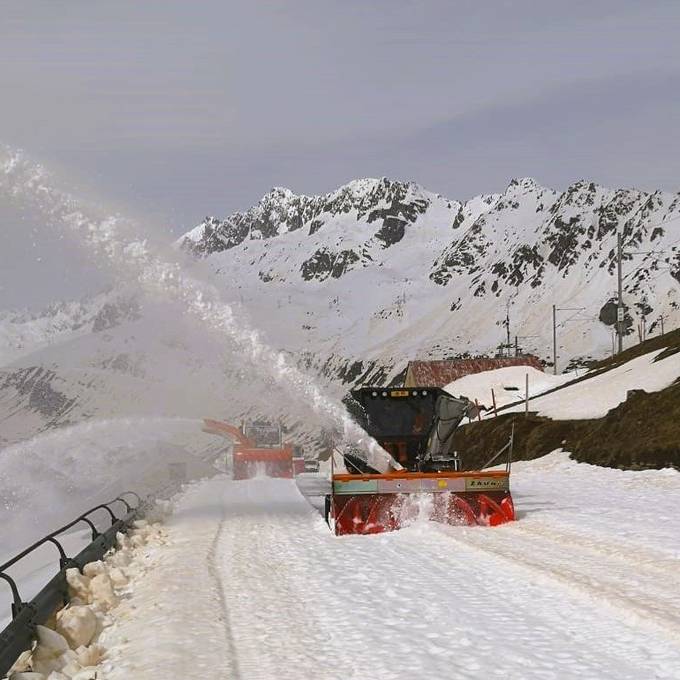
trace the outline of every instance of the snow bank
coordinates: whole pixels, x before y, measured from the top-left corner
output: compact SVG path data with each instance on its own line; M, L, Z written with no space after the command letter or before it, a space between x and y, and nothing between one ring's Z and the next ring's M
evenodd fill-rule
M489 409L493 406L491 392L493 388L498 408L525 399L525 375L529 375L530 410L547 417L558 420L600 418L605 416L607 412L626 400L629 391L639 389L649 392L659 391L671 385L680 375L680 352L660 360L654 360L665 350L657 350L631 360L617 367L572 384L564 384L575 380L576 376L570 373L555 376L537 370L532 367L506 367L466 376L447 385L444 389L454 396L465 396ZM504 413L524 411L524 403L519 403L506 409ZM550 394L543 394L551 390Z
M524 398L526 375L529 374L529 397L535 396L574 379L573 374L551 375L538 370L530 366L511 366L481 372L465 376L446 385L444 389L454 396L464 396L488 408L492 407L493 403L491 391L494 391L497 407L502 406Z
M610 410L626 400L628 391L639 389L649 392L659 391L671 385L680 375L680 352L655 362L655 360L664 350L657 350L631 360L615 368L565 387L550 394L531 400L530 410L535 411L540 415L559 420L599 418L604 417ZM509 411L523 410L523 405L509 408Z
M128 592L129 583L142 570L146 552L152 547L162 545L165 540L165 532L159 521L169 511L169 503L159 503L147 520L136 520L130 532L117 535L117 550L111 552L102 560L86 564L82 573L76 567L66 571L70 603L58 612L54 618L45 625L37 626L37 642L33 649L21 655L8 676L10 680L105 680L106 674L102 667L106 652L99 640L101 633L116 622L122 613L117 609L122 596Z

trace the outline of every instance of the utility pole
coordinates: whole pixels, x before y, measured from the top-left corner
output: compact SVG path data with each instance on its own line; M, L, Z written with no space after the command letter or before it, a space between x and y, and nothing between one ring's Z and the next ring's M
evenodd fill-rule
M557 360L556 355L557 351L556 328L556 305L553 305L552 308L553 332L553 361L554 375L557 375Z
M622 296L622 237L620 231L617 231L617 267L618 289L617 318L618 348L620 354L623 350L624 310Z
M510 351L512 346L511 341L510 325L509 310L510 302L508 301L506 308L506 318L504 324L506 327L506 356L510 357Z

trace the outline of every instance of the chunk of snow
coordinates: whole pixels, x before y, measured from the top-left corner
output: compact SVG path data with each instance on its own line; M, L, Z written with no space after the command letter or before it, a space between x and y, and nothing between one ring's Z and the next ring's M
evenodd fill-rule
M97 618L89 606L71 606L60 611L57 617L57 632L61 634L69 643L72 649L87 645L92 641L97 629Z
M69 592L71 599L75 598L84 603L88 603L91 601L90 588L90 579L84 575L76 568L71 568L66 570L66 578L69 588Z
M113 584L107 573L98 574L90 580L90 588L92 602L97 604L103 611L107 611L118 605L118 598L114 591Z
M115 588L121 588L128 584L128 578L122 569L113 565L109 570L108 573Z
M32 666L35 671L46 675L53 671L62 669L63 665L62 656L70 650L67 640L60 634L43 625L38 625L36 628L38 643L32 655Z
M101 647L95 644L88 647L84 646L80 647L76 650L77 660L80 665L84 668L88 668L96 665L103 655L103 651Z
M10 671L16 673L27 671L29 671L31 667L30 662L31 658L32 650L26 650L21 654L15 662Z
M83 574L87 577L91 579L95 576L106 572L106 566L102 560L98 560L96 561L90 562L84 566L83 570Z
M69 646L67 641L63 635L43 625L37 625L36 630L38 645L37 650L45 655L59 656L69 650Z

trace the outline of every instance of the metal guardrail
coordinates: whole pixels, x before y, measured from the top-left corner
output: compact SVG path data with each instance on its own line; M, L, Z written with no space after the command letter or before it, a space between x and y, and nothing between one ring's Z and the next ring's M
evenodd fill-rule
M115 544L117 532L126 532L133 521L141 516L145 506L140 496L133 492L126 491L112 501L95 506L69 523L45 536L0 566L0 578L9 584L12 595L12 621L0 634L0 677L4 677L22 653L30 648L35 638L36 626L45 623L58 607L68 603L68 588L66 580L66 570L74 567L82 570L87 563L100 559ZM59 571L31 601L23 602L16 581L5 571L46 543L54 544L59 554ZM92 542L74 557L68 557L57 537L80 523L87 524L91 530ZM110 515L111 526L101 533L89 516L99 510L104 510ZM125 515L119 518L111 507L118 503L125 507ZM123 496L131 496L136 498L137 504L133 507Z

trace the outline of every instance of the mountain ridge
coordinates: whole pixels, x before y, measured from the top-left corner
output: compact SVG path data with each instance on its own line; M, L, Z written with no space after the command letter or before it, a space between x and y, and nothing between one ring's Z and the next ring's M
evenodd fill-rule
M329 394L340 399L350 386L361 383L385 384L397 379L410 359L435 359L492 354L517 336L519 348L552 363L552 304L557 306L558 371L610 353L616 296L616 233L622 232L627 248L624 266L625 346L637 343L637 327L646 321L647 334L658 333L661 314L668 328L680 325L680 195L670 193L605 188L589 181L577 181L562 193L542 186L529 177L512 180L503 192L456 202L414 184L375 179L357 181L321 197L300 197L279 187L235 222L214 219L210 234L201 224L192 234L191 245L202 244L204 252L175 243L197 256L202 276L207 274L233 309L235 324L259 329L264 342L284 353L317 380ZM121 288L74 303L55 305L46 314L0 313L0 399L6 444L43 429L78 422L109 410L125 417L131 412L202 415L242 417L239 404L223 399L224 386L243 381L238 362L224 369L219 346L205 351L198 331L187 326L171 334L164 319L183 317L179 309L153 320L135 298ZM184 398L158 397L155 391L166 375L193 388ZM269 390L250 388L263 413L272 406ZM223 222L230 231L215 235ZM187 344L189 331L197 336Z
M675 238L680 236L680 194L660 191L646 192L635 189L609 189L588 180L577 180L562 192L543 186L530 176L512 179L502 193L483 194L461 203L430 191L415 183L384 179L358 179L322 196L300 198L288 189L269 192L254 208L222 220L209 218L177 243L180 247L214 264L219 275L255 307L263 300L262 285L269 286L267 296L291 295L303 307L302 290L328 296L328 306L353 319L364 316L363 336L375 337L370 319L394 320L417 315L423 305L409 304L407 287L432 308L437 303L442 320L447 312L477 319L475 329L463 318L468 333L452 335L454 342L462 342L461 352L488 353L501 344L500 320L506 315L502 307L514 307L517 336L541 338L530 349L549 360L550 329L536 320L536 306L543 306L546 321L550 307L542 304L546 291L554 295L555 306L584 307L589 317L599 319L616 294L616 232L621 231L625 244L624 301L627 307L627 332L631 337L640 323L654 331L662 314L675 321L678 309L677 286L680 274ZM600 320L601 327L579 338L568 328L562 355L600 357L611 344L611 324ZM343 301L368 285L393 290L354 309ZM316 324L307 319L301 325L313 335L324 316L310 301L307 316L319 318ZM436 337L406 348L409 353L436 350ZM650 252L639 260L628 251L648 248ZM348 330L331 323L328 335ZM396 336L401 328L381 329ZM374 289L366 297L376 298Z

